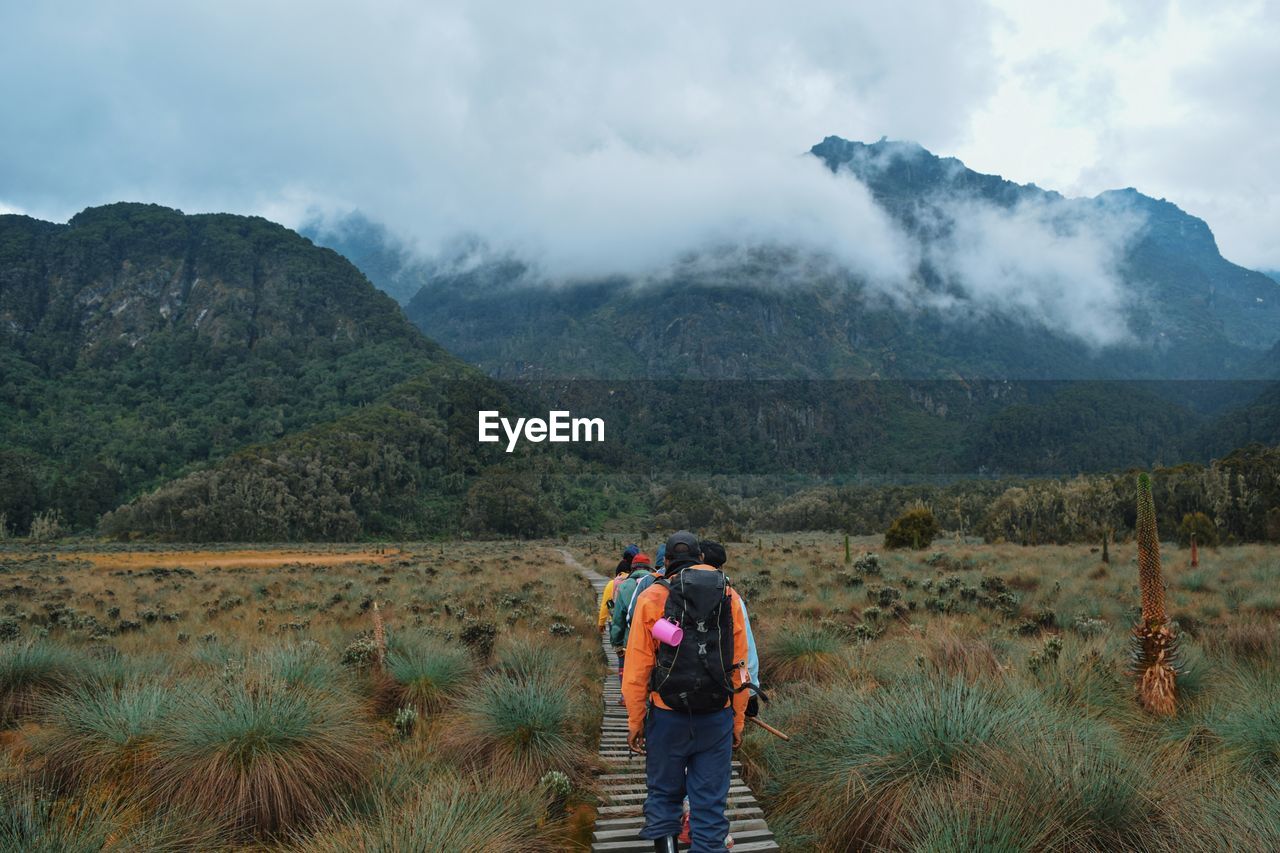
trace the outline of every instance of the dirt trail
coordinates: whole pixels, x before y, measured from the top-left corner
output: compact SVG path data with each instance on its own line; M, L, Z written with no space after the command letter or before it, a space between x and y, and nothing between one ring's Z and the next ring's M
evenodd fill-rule
M597 580L607 581L608 580L580 562L566 549L556 548L555 550L561 555L567 565L577 570L593 582Z

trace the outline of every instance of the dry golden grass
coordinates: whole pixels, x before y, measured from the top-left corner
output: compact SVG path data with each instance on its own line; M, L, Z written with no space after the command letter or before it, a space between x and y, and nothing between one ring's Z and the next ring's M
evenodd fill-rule
M842 535L766 535L728 548L727 572L747 603L761 653L766 688L775 696L761 716L793 735L786 745L751 729L741 757L785 850L901 849L1216 850L1280 844L1280 665L1276 611L1280 548L1256 545L1202 550L1198 569L1190 568L1189 552L1166 546L1164 560L1168 617L1181 632L1186 671L1178 676L1177 716L1160 720L1140 707L1128 669L1128 634L1141 613L1135 543L1116 543L1108 566L1091 547L994 545L947 539L924 551L883 551L878 536L852 540L852 562L845 564ZM878 573L854 566L867 551L878 554ZM843 666L814 668L836 655Z
M445 797L447 779L523 774L520 804L465 836L492 845L512 837L567 850L582 821L546 810L552 801L539 785L541 769L564 769L580 783L599 728L601 662L590 586L548 546L492 542L409 544L388 548L320 545L282 548L29 547L8 543L0 549L0 632L21 662L0 674L0 699L9 727L0 729L0 789L18 809L22 785L37 785L40 813L56 824L66 804L94 792L110 802L92 829L119 835L178 812L211 831L208 847L309 846L313 829L323 823L324 838L378 839L393 831L401 811L423 830L473 815L481 799ZM534 677L548 672L545 701L510 702L494 680ZM529 744L503 740L504 727L536 731ZM511 648L542 650L544 658L511 656ZM373 666L380 640L386 643L385 667ZM469 732L476 749L450 750ZM570 804L574 812L591 791L584 786ZM406 784L431 794L408 797ZM511 820L536 821L536 832ZM375 604L383 626L376 640ZM61 824L44 829L60 838Z

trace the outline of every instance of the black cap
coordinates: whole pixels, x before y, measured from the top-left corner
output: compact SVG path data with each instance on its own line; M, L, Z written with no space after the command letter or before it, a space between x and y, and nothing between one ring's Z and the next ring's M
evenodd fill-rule
M710 540L703 540L700 544L702 554L702 558L705 563L716 568L722 568L727 559L727 555L725 547L720 543Z
M665 558L668 564L676 560L696 560L700 557L701 549L698 537L691 532L682 530L671 535L666 542Z

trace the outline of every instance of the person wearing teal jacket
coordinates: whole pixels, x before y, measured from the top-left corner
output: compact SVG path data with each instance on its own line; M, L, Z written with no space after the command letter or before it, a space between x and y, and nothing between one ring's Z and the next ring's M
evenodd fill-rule
M632 560L630 574L618 582L616 597L609 628L611 644L617 652L621 661L626 646L630 623L630 606L636 588L641 581L652 573L649 557L643 553L637 553Z

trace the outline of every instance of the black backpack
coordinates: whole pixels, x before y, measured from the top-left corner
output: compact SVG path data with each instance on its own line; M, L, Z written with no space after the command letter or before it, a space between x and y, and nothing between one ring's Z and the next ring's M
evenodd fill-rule
M719 570L685 569L674 578L654 581L669 589L664 615L683 628L683 639L678 647L660 643L651 677L651 687L670 709L695 713L706 713L724 708L735 689L732 684L734 639L733 609L726 576Z

